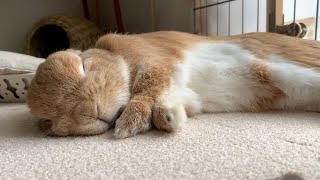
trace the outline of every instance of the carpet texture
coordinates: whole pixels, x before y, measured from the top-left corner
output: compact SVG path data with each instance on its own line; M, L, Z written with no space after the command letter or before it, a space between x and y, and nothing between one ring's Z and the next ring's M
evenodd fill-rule
M281 112L255 113L240 113L201 115L191 119L179 133L169 134L153 131L130 138L121 140L114 140L111 136L112 130L103 135L88 137L73 137L61 138L45 137L37 130L35 118L29 112L25 104L0 104L0 179L147 179L278 179L320 179L320 113L287 113Z

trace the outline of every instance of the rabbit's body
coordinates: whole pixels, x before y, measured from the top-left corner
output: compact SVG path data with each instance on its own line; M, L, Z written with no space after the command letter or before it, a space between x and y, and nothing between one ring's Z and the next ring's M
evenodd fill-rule
M267 33L255 33L244 35L220 38L210 38L183 33L173 32L157 32L138 35L121 35L111 34L100 38L95 48L107 50L90 50L77 55L84 65L84 70L78 64L68 68L77 68L79 82L87 82L75 85L74 89L82 89L89 92L85 92L80 103L89 101L96 108L85 115L97 120L111 121L122 106L126 108L116 122L115 135L120 138L127 137L150 129L151 125L158 129L169 131L173 131L177 128L187 119L187 115L204 112L258 111L276 109L320 111L320 105L320 60L320 46L318 42L308 41ZM42 118L51 119L58 116L49 115L48 110L55 107L39 107L39 103L45 101L34 87L41 87L37 81L41 73L39 69L28 96L28 102L32 112ZM63 135L76 134L94 134L103 131L79 131L79 127L69 122L70 130L65 126L65 133L53 132L53 134ZM51 56L52 62L62 58ZM91 91L85 89L89 89L90 84L95 84ZM117 65L108 65L104 63L113 63L117 61ZM58 124L67 121L55 120ZM118 74L114 80L112 73ZM73 111L71 105L68 111ZM74 119L74 115L68 115ZM111 86L112 82L117 85ZM52 125L57 127L62 125Z

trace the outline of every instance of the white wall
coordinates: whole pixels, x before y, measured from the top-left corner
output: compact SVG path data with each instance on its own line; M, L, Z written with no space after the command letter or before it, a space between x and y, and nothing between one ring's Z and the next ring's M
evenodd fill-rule
M78 15L82 15L82 8L80 0L0 0L0 50L4 50L18 52L23 52L23 45L25 37L34 24L42 17L50 14L63 13Z

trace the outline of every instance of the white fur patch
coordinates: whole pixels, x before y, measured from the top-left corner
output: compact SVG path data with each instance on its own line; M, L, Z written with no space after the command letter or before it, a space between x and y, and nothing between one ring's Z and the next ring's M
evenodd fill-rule
M320 111L320 73L314 70L300 66L299 64L279 57L274 56L267 60L271 78L277 86L281 88L287 96L274 106L277 109L287 109L291 110L296 109L303 110L316 111Z
M117 103L118 102L120 107L122 106L126 106L128 104L130 97L129 86L130 82L130 74L128 66L125 61L122 60L120 63L120 69L122 76L124 80L124 88L122 88L123 90L119 95L118 99Z
M251 106L257 96L269 96L270 92L268 88L252 80L252 72L250 69L253 62L257 59L253 54L236 44L222 43L202 43L195 46L192 50L185 53L185 60L183 64L184 68L177 67L176 71L179 75L174 75L175 85L184 84L179 81L188 82L187 86L199 96L202 106L202 111L207 112L218 112L239 111L244 110ZM289 60L274 56L265 61L270 75L271 81L287 95L274 105L274 109L295 109L316 111L320 111L320 73L314 70L302 66ZM183 73L178 73L183 70Z
M207 112L217 112L238 111L250 106L257 94L266 93L266 92L256 86L256 82L253 82L250 77L250 65L255 60L255 56L248 51L242 49L239 45L226 43L202 43L195 46L192 50L185 53L185 61L188 65L190 77L187 85L201 97L202 107L202 111Z
M81 62L79 66L80 66L79 69L80 74L83 76L87 75L85 73L83 62Z
M123 77L126 83L129 83L130 78L130 74L129 69L127 63L123 60L121 60L120 63L120 70Z

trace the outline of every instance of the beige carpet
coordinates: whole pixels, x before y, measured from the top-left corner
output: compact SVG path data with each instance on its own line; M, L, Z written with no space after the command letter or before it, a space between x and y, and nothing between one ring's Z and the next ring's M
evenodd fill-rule
M251 113L216 114L212 115L202 115L190 120L182 131L173 135L165 134L155 131L122 140L113 140L110 132L100 136L59 138L44 137L37 129L33 118L24 104L0 104L0 179L133 179L277 179L289 172L293 172L306 179L320 179L320 114L314 113L286 113L274 112L257 114Z

